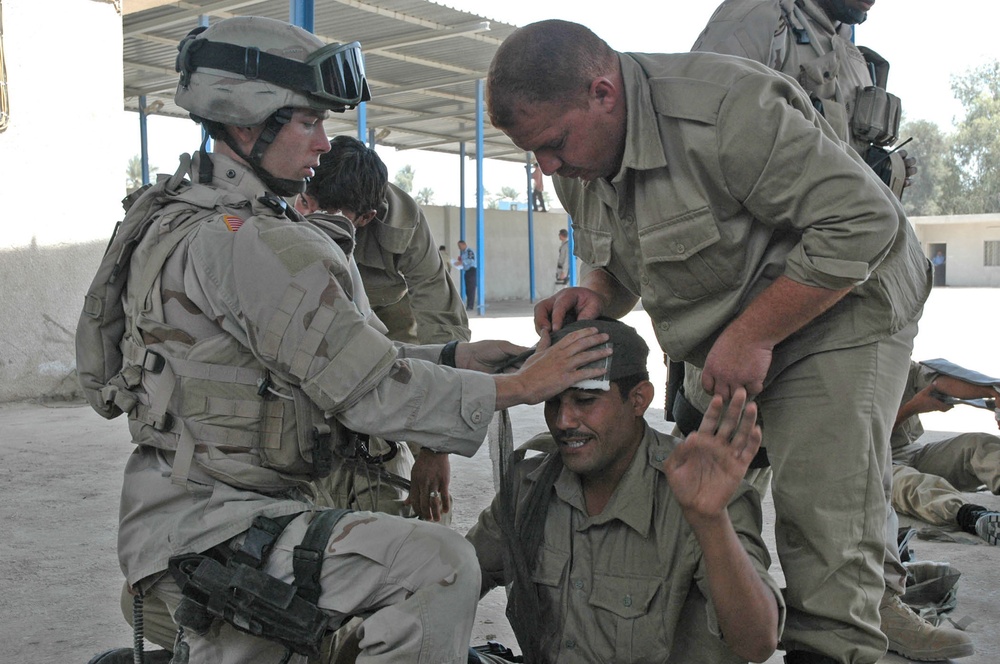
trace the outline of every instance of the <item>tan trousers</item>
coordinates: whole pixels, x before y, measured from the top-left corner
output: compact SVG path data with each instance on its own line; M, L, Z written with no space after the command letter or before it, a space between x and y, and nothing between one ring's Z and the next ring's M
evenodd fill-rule
M801 649L820 653L846 664L873 664L886 652L887 640L880 630L879 608L891 567L904 574L895 546L888 547L891 479L889 437L904 386L916 324L887 339L859 347L811 355L785 369L758 398L767 449L773 472L772 487L776 516L775 530L777 551L787 583L786 598L788 612L782 642L786 650ZM895 545L895 524L891 525L892 541Z
M325 552L320 581L322 592L317 605L329 615L333 626L359 615L366 617L358 630L359 664L415 663L420 664L465 664L480 590L480 572L474 549L462 536L443 526L371 512L357 512L346 515L335 527ZM234 664L253 661L281 661L285 650L281 645L246 634L218 621L206 636L184 631L183 640L189 650L189 664ZM302 540L312 515L304 513L291 522L279 538L263 570L281 580L291 583L293 550ZM160 600L172 614L182 596L169 574L164 576L149 591L151 598ZM295 655L289 662L303 664L307 658Z
M924 444L918 442L893 450L893 505L900 512L939 526L957 526L956 517L959 509L966 501L961 491L977 491L983 485L994 494L1000 493L1000 437L986 433L966 433Z

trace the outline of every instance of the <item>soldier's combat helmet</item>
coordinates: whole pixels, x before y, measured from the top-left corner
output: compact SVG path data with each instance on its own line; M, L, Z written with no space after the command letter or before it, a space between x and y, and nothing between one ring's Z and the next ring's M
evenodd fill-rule
M216 140L223 140L251 165L254 170L275 193L285 196L304 191L305 181L279 179L270 175L260 165L263 154L283 125L290 120L294 107L341 112L371 98L365 75L360 43L327 44L309 32L287 23L263 17L242 16L223 20L207 28L196 28L180 41L175 68L181 74L174 100ZM262 124L266 127L249 155L242 154L223 125L249 127ZM203 149L202 162L208 161Z

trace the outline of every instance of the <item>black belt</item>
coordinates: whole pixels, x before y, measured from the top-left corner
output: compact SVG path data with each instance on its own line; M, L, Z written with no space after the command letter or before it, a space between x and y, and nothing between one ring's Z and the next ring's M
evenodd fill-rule
M687 400L682 386L674 396L671 414L673 420L682 434L686 436L695 431L700 427L704 414ZM770 466L766 448L761 446L749 465L749 469L765 468Z

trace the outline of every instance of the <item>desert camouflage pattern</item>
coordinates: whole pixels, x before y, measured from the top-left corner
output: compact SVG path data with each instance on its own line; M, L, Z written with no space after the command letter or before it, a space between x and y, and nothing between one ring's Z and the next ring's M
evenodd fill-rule
M176 245L157 274L144 273L144 261L170 239L176 215L165 215L154 224L134 254L128 286L126 356L141 369L136 389L140 404L128 415L136 450L126 470L120 531L120 557L130 583L165 569L168 556L183 551L202 551L247 529L255 515L290 514L313 502L322 470L316 455L330 458L335 466L353 431L363 431L392 440L407 440L439 450L470 455L481 445L495 404L494 380L476 372L446 369L422 360L437 361L442 346L395 346L354 301L364 292L354 266L338 241L348 248L353 236L347 219L318 224L258 200L265 188L250 171L221 155L214 155L213 189L223 194L215 209L194 208L199 224Z
M864 57L851 40L852 27L845 24L834 25L815 0L727 0L719 6L691 50L734 55L754 60L792 77L808 92L822 102L824 116L841 140L848 141L859 154L865 155L871 143L854 135L851 128L859 88L874 85ZM807 31L810 43L798 44L793 29Z
M206 119L237 126L255 126L262 123L277 110L284 107L330 109L343 107L259 79L251 80L231 72L208 68L200 68L191 74L188 82L181 80L175 94L176 103L193 114ZM263 52L301 62L326 44L310 32L284 22L257 16L240 16L221 21L199 35L196 39L257 47Z

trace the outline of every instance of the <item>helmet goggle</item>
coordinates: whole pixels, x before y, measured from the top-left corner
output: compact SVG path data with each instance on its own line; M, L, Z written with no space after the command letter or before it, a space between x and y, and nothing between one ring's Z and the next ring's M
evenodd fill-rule
M339 102L352 107L361 102L371 100L371 95L367 83L360 43L356 41L348 44L331 44L320 49L307 58L305 65L312 67L316 81L314 88L309 91L312 96Z
M333 102L351 109L372 97L366 80L360 43L356 41L346 44L330 44L319 49L304 62L289 59L263 52L258 47L247 47L195 38L204 29L197 29L188 35L178 46L179 52L175 68L181 75L181 84L186 86L191 73L201 67L221 70L237 74L251 80L262 80L328 102Z

